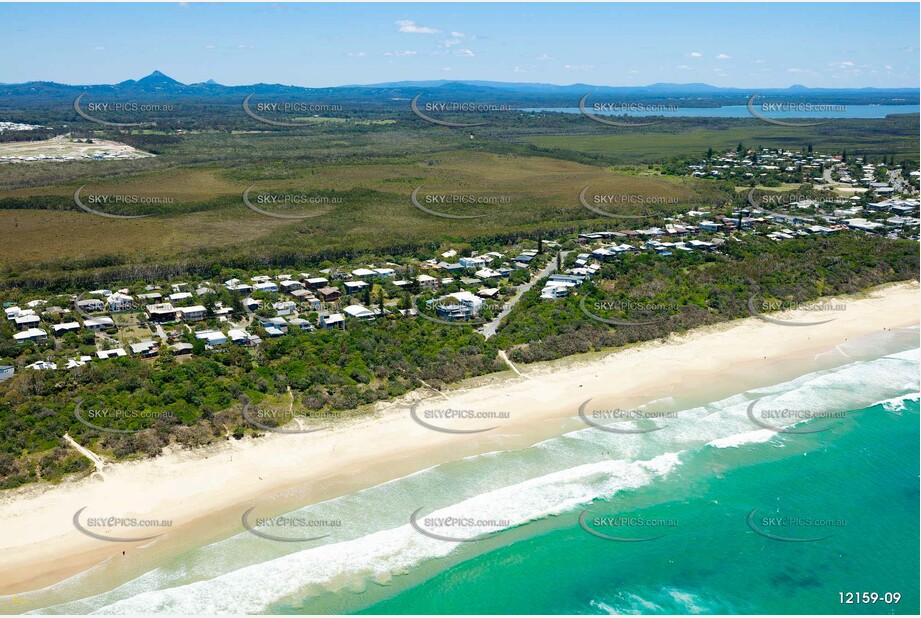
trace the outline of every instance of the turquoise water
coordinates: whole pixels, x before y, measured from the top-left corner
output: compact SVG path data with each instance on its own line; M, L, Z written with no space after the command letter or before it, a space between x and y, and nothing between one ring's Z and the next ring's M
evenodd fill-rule
M906 329L842 346L830 353L845 364L697 407L676 399L658 401L651 409L680 411L676 416L656 421L661 430L644 434L613 434L587 428L516 451L502 451L455 461L348 496L300 509L298 515L343 522L332 536L308 545L274 542L245 533L189 551L101 595L87 596L78 577L35 596L18 595L48 613L409 613L918 613L919 350L917 329ZM755 426L745 412L756 398L759 405L846 415L802 422L790 429L826 429L815 433L780 433ZM899 605L840 605L839 592L901 593ZM410 514L421 508L423 530L461 539L492 533L475 542L444 541L416 531L409 523ZM471 526L436 528L426 518L450 515L476 520ZM594 536L580 526L579 515L586 510L587 529L621 538L658 538L639 542L613 541ZM775 517L827 520L832 525L812 526L775 524ZM598 524L597 517L629 517L648 526ZM821 540L779 541L769 536Z
M767 108L762 110L760 98L754 106L756 111L766 117L779 119L802 118L824 118L841 119L848 118L867 119L884 118L888 115L899 114L921 114L921 106L916 104L894 105L846 105L844 110L833 107L819 110L805 108L792 111L778 111ZM599 116L629 116L634 117L659 116L666 117L749 118L753 117L746 105L733 105L717 107L681 107L677 109L664 109L654 108L650 111L639 109L629 109L613 112L594 109L590 100L586 105L587 112ZM531 112L551 112L575 114L583 113L577 106L570 108L524 108L520 111ZM826 105L816 103L813 105Z
M363 609L370 614L433 613L817 613L918 613L918 400L896 412L879 403L850 413L849 426L833 436L785 438L779 442L746 445L728 453L705 447L666 481L599 504L597 512L645 516L649 521L674 520L678 525L663 538L643 543L612 542L590 536L577 526L572 514L560 518L560 525L458 564L422 584ZM775 541L756 534L746 525L746 515L755 507L822 519L844 520L847 524L825 541L797 543ZM902 592L899 605L841 606L839 591Z

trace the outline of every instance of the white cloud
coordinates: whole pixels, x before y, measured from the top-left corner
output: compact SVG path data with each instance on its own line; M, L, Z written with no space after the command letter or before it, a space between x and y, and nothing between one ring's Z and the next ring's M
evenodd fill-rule
M102 46L96 46L92 48L95 51L104 51L106 47Z
M528 67L519 65L514 67L513 72L516 73L525 73L529 72Z
M449 72L453 70L449 67L444 67L443 66L442 71L447 72Z
M830 63L829 67L830 66L840 69L847 69L851 68L855 66L854 62L849 60L845 60L845 61Z
M679 70L691 70L692 68L691 66L685 65L681 64L683 65L678 65L676 68Z
M757 64L761 64L765 63L765 61L761 59L757 59L751 62Z
M471 58L477 56L474 52L466 48L462 48L455 51L453 55L460 57L466 57Z
M216 49L216 46L212 44L205 44L203 47L203 49Z
M236 49L244 50L245 49L254 49L254 46L250 45L242 44L236 46Z
M418 52L411 50L407 50L403 51L385 52L383 56L399 57L403 57L416 56Z
M365 57L367 53L359 51L361 52L346 52L344 55L347 57Z
M594 65L577 65L565 64L563 68L567 70L580 71L590 71L594 69Z
M716 59L721 60L729 59L732 57L724 53L721 53L716 56Z
M632 75L637 74L640 72L637 70L631 70L627 72L628 75Z
M432 34L439 33L440 30L433 28L418 25L414 20L399 20L394 23L398 26L399 32L419 34Z
M536 60L541 61L548 61L555 60L555 58L554 58L549 55L545 53L543 53L536 58Z
M888 65L884 65L884 68L889 71L893 70L893 67L894 66L886 64Z
M465 33L456 31L451 31L450 34L451 38L444 40L439 43L439 47L451 47L460 44L465 41L470 40L474 40L478 37L474 35L469 35Z
M695 58L699 58L703 56L703 54L699 52L695 51L693 51L686 55L689 57Z
M787 72L792 73L804 73L808 72L804 69L798 68L789 68L788 67Z

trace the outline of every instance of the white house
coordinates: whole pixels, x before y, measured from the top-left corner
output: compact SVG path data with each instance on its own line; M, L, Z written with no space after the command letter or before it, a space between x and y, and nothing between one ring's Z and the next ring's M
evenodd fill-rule
M343 328L345 323L344 317L339 312L321 317L319 321L322 328L330 329L335 328Z
M467 268L475 268L479 269L486 265L486 260L481 257L477 257L464 257L460 258L459 262L462 267Z
M214 330L205 330L203 331L199 331L195 333L195 337L200 340L204 340L207 345L213 346L222 345L227 343L227 337L222 332Z
M133 354L148 358L156 355L158 351L158 346L153 340L149 340L141 342L130 344L129 347L132 353Z
M128 356L124 349L120 348L117 348L112 350L106 350L98 351L97 354L98 358L104 360L112 358L123 357Z
M485 300L467 291L461 291L439 298L436 307L436 312L438 316L449 320L464 319L469 319L477 315Z
M52 362L46 361L39 361L26 366L26 369L39 370L57 370L57 364Z
M102 316L104 317L89 318L84 321L84 327L93 331L102 331L111 328L115 326L114 322L111 318Z
M176 309L182 316L185 321L198 321L204 319L207 311L205 307L200 305L196 305L188 307L181 307Z
M52 325L52 328L55 335L63 334L68 332L72 332L76 331L80 329L80 324L75 321Z
M369 278L377 276L379 274L374 270L364 268L360 268L355 270L350 274L358 278Z
M14 319L16 326L21 329L26 329L36 327L41 321L40 317L34 314L35 313L24 315L22 313Z
M134 300L131 296L118 292L116 292L109 296L106 300L109 310L114 312L129 311L135 308Z
M280 290L274 282L268 281L257 283L253 286L253 291L260 292L276 293Z
M231 341L236 344L241 345L245 345L251 342L251 335L242 329L232 329L228 331L228 336Z
M280 301L272 304L273 307L277 315L282 316L290 315L295 312L297 306L295 302L289 301Z
M41 329L35 328L29 328L31 329L16 333L13 336L14 340L19 341L30 341L43 340L47 338L47 333Z
M432 276L425 274L421 274L416 278L421 287L425 289L434 289L438 283L438 279Z
M348 317L353 318L369 320L374 320L374 313L365 307L359 304L360 305L351 305L343 309L343 311Z

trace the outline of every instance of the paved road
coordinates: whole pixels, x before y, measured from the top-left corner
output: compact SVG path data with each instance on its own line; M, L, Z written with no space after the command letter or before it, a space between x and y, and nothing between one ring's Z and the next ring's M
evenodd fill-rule
M511 312L515 304L520 301L521 297L535 285L538 280L548 276L556 270L556 259L555 255L548 265L527 283L517 286L515 295L505 305L503 309L495 318L478 329L487 339L495 335L498 327L502 319ZM564 263L568 252L562 252L562 258Z

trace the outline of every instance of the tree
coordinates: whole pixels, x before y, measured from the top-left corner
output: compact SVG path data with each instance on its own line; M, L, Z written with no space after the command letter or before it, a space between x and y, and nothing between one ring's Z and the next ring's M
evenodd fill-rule
M363 291L363 303L366 307L370 307L372 303L371 286L365 287Z
M563 267L562 262L562 252L558 252L557 257L557 269L561 271Z
M543 254L543 239L539 237L538 241L538 245L537 250L538 254Z
M847 161L847 153L845 149L842 154L842 162L846 163Z
M813 152L813 146L810 142L807 147L807 152L810 154L814 153Z
M383 290L380 286L378 289L378 303L381 314L383 315L384 311L385 298Z
M706 156L707 159L710 160L713 158L714 152L713 147L709 148L708 149Z

